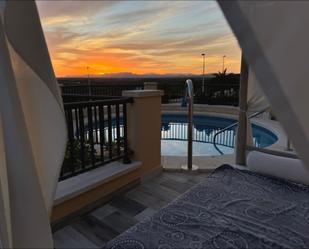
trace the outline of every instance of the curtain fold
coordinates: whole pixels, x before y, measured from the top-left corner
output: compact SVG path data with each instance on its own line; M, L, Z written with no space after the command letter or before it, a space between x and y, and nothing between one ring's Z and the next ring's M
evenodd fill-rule
M4 143L4 139L2 125L1 114L0 116L0 222L0 248L8 248L12 247L11 221L10 202L9 191L8 187L7 168Z
M297 152L304 162L307 167L309 167L309 154L307 153L309 145L309 117L307 110L309 103L308 92L309 92L307 59L309 58L309 34L306 29L309 23L309 1L218 1L219 4L238 40L244 56L259 84L262 90L265 94L270 104L273 111L290 138Z
M0 204L1 218L5 217L4 225L0 227L1 245L16 248L53 248L53 244L49 219L60 170L65 151L66 141L66 134L65 119L60 92L53 70L40 21L36 6L34 1L2 1L0 5L0 105L1 128L0 137L0 170L8 174L1 174L0 181L1 192L0 197Z
M267 100L265 95L261 88L257 79L253 72L249 67L248 84L247 103L248 109L247 111L249 115L266 109L270 106L268 100Z

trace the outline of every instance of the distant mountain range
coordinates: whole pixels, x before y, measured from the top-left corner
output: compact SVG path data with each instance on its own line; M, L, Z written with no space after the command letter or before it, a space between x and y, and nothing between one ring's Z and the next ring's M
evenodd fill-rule
M113 73L94 75L90 75L90 77L95 78L166 78L185 77L202 77L202 75L192 74L158 74L154 73L142 74L135 74L128 72L123 72L119 73ZM61 78L86 78L89 76L87 75L71 75L73 76L58 77ZM213 74L205 74L205 77L213 77Z

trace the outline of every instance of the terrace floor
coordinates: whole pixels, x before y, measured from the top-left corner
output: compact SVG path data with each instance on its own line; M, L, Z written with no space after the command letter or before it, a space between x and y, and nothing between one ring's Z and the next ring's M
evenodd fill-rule
M115 196L111 201L88 214L79 218L72 223L55 232L54 235L55 248L101 248L105 243L114 238L143 219L150 216L196 184L203 180L209 173L191 173L169 172L162 172L161 174L146 182L143 182L138 186L123 194Z

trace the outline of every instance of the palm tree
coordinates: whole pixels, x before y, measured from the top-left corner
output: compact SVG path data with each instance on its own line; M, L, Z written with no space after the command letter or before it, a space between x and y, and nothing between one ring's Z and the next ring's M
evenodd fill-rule
M221 72L219 70L219 72L214 74L215 76L216 82L224 83L226 82L228 78L228 74L225 72L227 72L227 68L225 69Z

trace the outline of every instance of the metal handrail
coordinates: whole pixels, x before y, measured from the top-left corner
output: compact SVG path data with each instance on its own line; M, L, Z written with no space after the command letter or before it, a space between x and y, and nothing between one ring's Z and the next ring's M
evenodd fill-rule
M187 81L186 79L186 99L188 102L189 103L188 108L188 132L187 130L188 136L188 164L187 166L188 170L192 170L192 160L193 136L193 114L194 96L194 92L192 80L188 79Z
M64 108L66 109L67 107L72 108L74 108L86 106L91 107L89 106L103 105L120 104L133 103L133 98L129 97L113 97L115 98L110 98L102 100L96 100L84 101L74 102L64 103Z
M238 125L239 122L238 121L228 126L223 129L222 129L215 134L213 138L213 144L216 150L222 155L224 154L218 147L216 144L216 139L218 135ZM267 108L253 114L248 117L250 119L255 117L263 113L269 109L270 108Z

